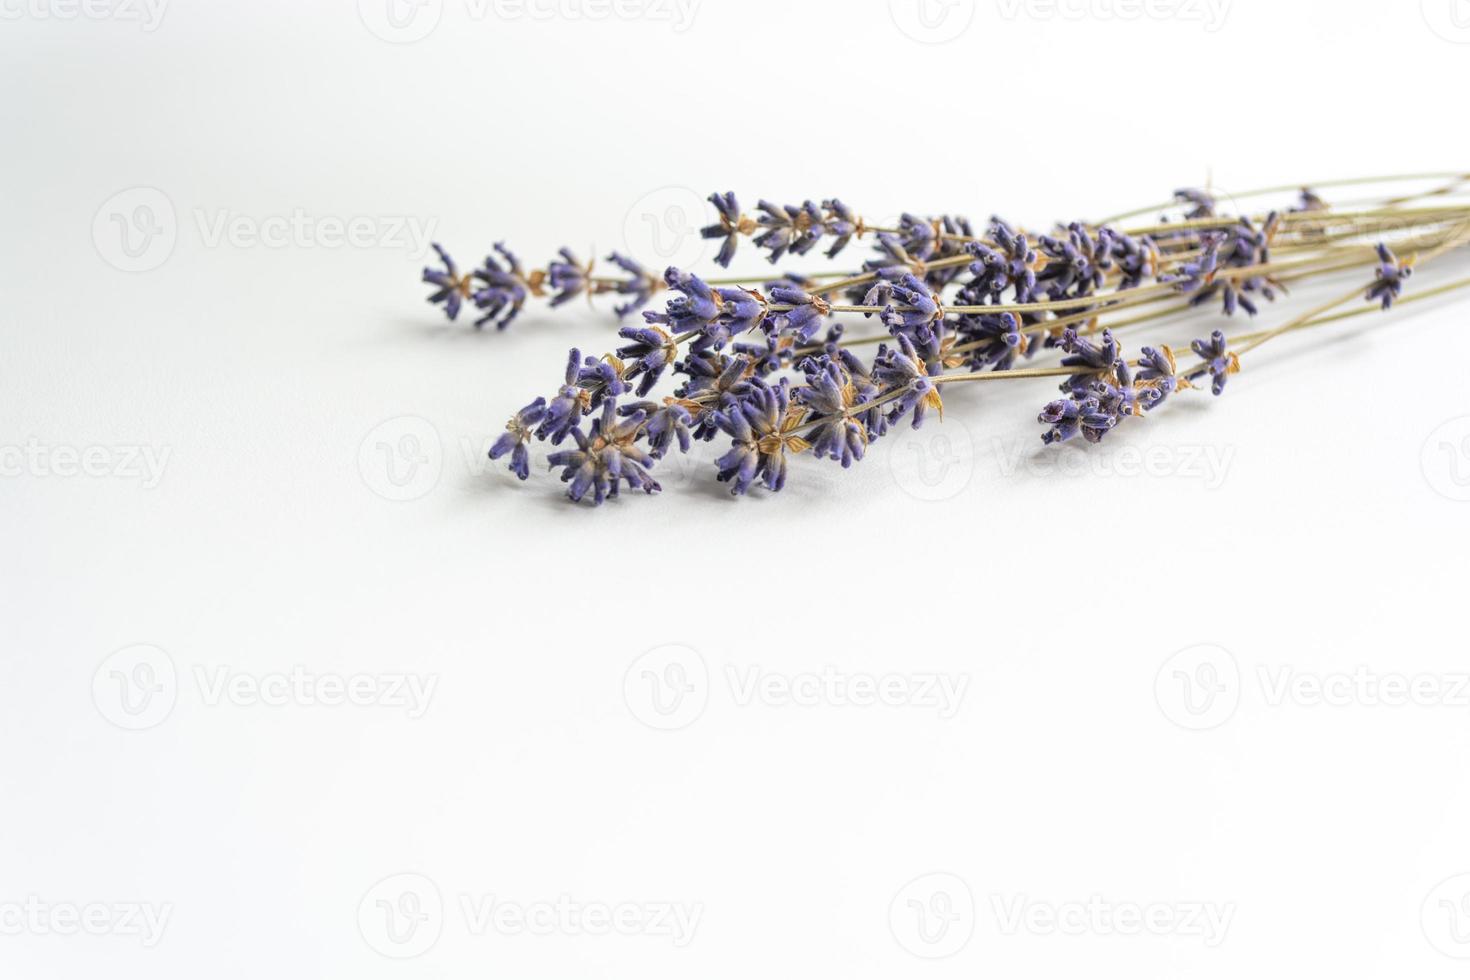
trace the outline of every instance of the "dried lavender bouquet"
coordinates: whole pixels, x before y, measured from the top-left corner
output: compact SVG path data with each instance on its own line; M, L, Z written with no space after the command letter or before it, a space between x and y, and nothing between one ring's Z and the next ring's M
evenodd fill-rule
M896 424L942 421L944 385L1002 380L1059 379L1062 394L1038 414L1044 442L1100 441L1126 420L1144 418L1175 397L1207 388L1218 397L1247 354L1283 334L1394 306L1413 271L1470 243L1470 204L1459 201L1470 175L1445 172L1260 189L1238 199L1293 193L1297 198L1279 210L1232 214L1208 190L1180 190L1171 202L1093 222L1077 221L1036 236L994 217L978 235L964 217L903 215L894 227L872 227L838 199L787 207L762 200L751 214L729 193L712 195L713 221L702 234L721 243L715 262L727 268L745 238L775 263L823 247L830 259L860 241L871 240L872 254L854 272L729 279L669 267L660 277L625 255L608 256L619 275L604 277L565 248L545 269L526 269L502 243L476 270L461 272L444 248L434 245L443 265L423 272L451 321L469 304L481 314L474 325L509 326L531 298L546 297L553 308L579 297L614 296L618 318L642 317L619 331L623 346L598 358L571 349L559 387L516 411L489 452L523 480L530 474L529 444L543 440L572 500L601 504L625 486L654 493L656 464L670 452L688 453L696 441L728 440L713 475L741 496L758 484L773 492L784 487L790 458L805 453L849 467ZM1195 339L1183 355L1158 342L1127 357L1116 336L1127 328L1168 325L1210 307L1254 317L1295 283L1334 277L1353 280L1345 294L1267 329ZM1403 182L1425 185L1420 191L1329 203L1322 190ZM1463 279L1403 299L1426 298L1470 285ZM676 380L670 393L651 399L666 373ZM838 316L873 324L858 337ZM1124 226L1125 220L1161 211L1152 224ZM663 310L644 308L666 292Z

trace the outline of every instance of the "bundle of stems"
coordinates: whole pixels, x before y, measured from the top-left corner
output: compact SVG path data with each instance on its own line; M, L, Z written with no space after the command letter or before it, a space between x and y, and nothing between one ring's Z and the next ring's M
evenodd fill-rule
M707 278L673 267L656 276L632 257L608 256L619 275L601 275L566 248L544 269L528 269L501 243L480 267L464 273L437 244L442 266L423 273L450 320L469 304L502 330L536 297L556 308L578 297L616 296L618 317L643 319L619 330L623 345L598 357L571 350L560 385L516 411L489 453L525 480L529 474L529 446L542 440L558 448L547 457L574 499L601 503L626 486L654 493L657 462L700 441L728 438L730 447L715 463L715 476L740 496L758 484L774 492L785 486L789 458L804 453L849 467L903 419L916 428L943 414L942 391L951 384L1058 378L1063 397L1047 402L1038 415L1044 442L1100 441L1126 421L1142 419L1180 394L1209 388L1218 397L1245 357L1279 336L1469 287L1470 278L1403 295L1412 273L1470 244L1470 173L1439 173L1365 178L1259 189L1232 201L1294 194L1283 206L1232 213L1209 190L1183 189L1169 202L1092 221L1075 221L1036 236L995 217L978 233L964 217L904 215L891 226L872 227L839 199L785 206L763 201L749 214L732 194L712 194L713 218L702 234L721 243L716 262L727 267L747 239L774 263L824 246L829 259L862 242L874 249L859 268L836 272ZM1252 318L1302 284L1343 280L1344 292L1270 327L1198 337L1180 355L1162 342L1125 355L1117 335L1150 326L1161 329L1218 311ZM1372 186L1392 192L1331 203L1328 192ZM678 379L671 392L651 400L665 374Z

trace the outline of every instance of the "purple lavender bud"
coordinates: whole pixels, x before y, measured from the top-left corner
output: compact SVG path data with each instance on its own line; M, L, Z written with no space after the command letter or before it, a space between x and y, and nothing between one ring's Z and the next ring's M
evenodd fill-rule
M1047 445L1068 441L1080 433L1089 442L1098 443L1117 423L1117 418L1103 410L1096 398L1087 397L1079 399L1056 400L1046 405L1038 416L1038 421L1051 427L1041 438Z
M715 260L718 265L728 268L737 246L740 233L745 230L739 205L734 192L728 192L722 195L718 193L711 194L708 200L715 206L719 219L718 223L701 228L701 236L706 239L722 239L721 246Z
M883 321L891 330L902 330L908 332L916 332L942 319L944 315L943 307L924 281L909 272L898 282L890 285L891 298L906 306L902 310L888 302L881 316Z
M587 356L577 374L576 385L584 395L583 402L587 411L595 410L606 400L614 398L626 392L629 386L623 381L621 364L608 360Z
M830 304L821 296L811 294L801 289L785 285L775 285L769 289L769 298L773 303L794 306L791 310L782 312L773 317L770 323L777 334L794 336L799 343L806 343L821 328L824 317L830 313Z
M942 418L943 408L938 388L930 376L923 360L907 334L897 334L898 348L881 345L874 361L872 376L880 385L884 395L902 392L891 404L886 418L889 423L895 422L909 412L913 411L912 428L920 428L930 407L936 409Z
M1079 335L1075 328L1069 326L1063 333L1059 346L1069 355L1059 362L1062 367L1084 369L1069 377L1063 382L1061 388L1076 397L1084 397L1098 378L1112 369L1118 359L1119 347L1110 331L1103 330L1101 346Z
M693 420L687 407L678 398L665 398L662 404L645 401L619 407L619 413L626 416L642 412L646 418L644 426L649 445L649 454L655 459L661 459L672 445L677 443L680 453L688 453L692 444L690 428Z
M563 384L547 406L539 427L535 434L538 439L548 440L554 445L558 445L571 433L586 409L585 395L576 383L581 369L582 355L578 349L572 348L569 352Z
M655 460L637 442L642 433L645 414L635 410L619 422L615 398L609 398L604 402L602 415L593 421L590 433L584 435L580 428L571 429L577 448L551 454L547 460L552 469L561 468L560 480L569 484L568 495L573 501L582 501L591 490L593 503L598 504L618 495L620 483L626 482L630 488L652 493L662 489L648 472Z
M443 304L447 318L452 321L456 319L461 309L463 302L472 293L471 277L460 275L456 265L445 249L433 242L432 247L438 256L444 268L440 269L425 267L422 274L422 281L438 287L428 298L429 303Z
M1389 310L1393 303L1401 294L1405 282L1413 273L1413 260L1400 261L1385 243L1380 242L1376 248L1380 262L1374 281L1370 286L1366 297L1368 301L1379 301L1383 310Z
M507 453L511 453L510 471L523 481L527 479L529 470L529 455L526 445L534 434L534 428L546 414L546 400L540 397L517 412L506 424L506 431L498 438L489 451L489 459L498 460Z
M485 314L473 324L478 329L488 322L495 321L497 329L505 329L519 314L531 290L517 259L502 243L495 243L494 249L504 261L504 266L493 255L487 256L481 268L475 270L471 275L484 285L472 293L469 299Z
M615 252L608 255L607 259L628 274L628 278L617 283L615 289L618 294L631 297L630 301L615 307L616 315L621 318L640 309L648 303L654 293L662 287L662 283L639 263Z
M799 453L811 445L794 431L800 426L805 413L803 409L790 410L787 382L771 386L756 378L741 395L729 395L714 419L720 429L732 438L732 448L716 461L718 481L731 483L731 494L744 495L758 478L768 489L779 492L785 484L788 452Z
M677 359L678 349L667 332L655 326L635 327L620 328L619 336L633 342L616 349L617 358L633 362L627 366L623 374L624 381L640 378L636 395L643 397L652 389L664 372Z
M582 264L568 248L563 247L558 251L561 261L553 261L548 265L547 280L550 285L557 293L549 301L549 306L556 307L588 291L591 284L591 264Z
M1217 204L1215 197L1204 190L1189 188L1174 191L1175 200L1182 205L1192 205L1191 209L1185 213L1186 220L1197 220L1215 217Z
M853 461L862 459L868 440L868 434L860 417L847 414L849 410L865 401L863 393L846 370L840 358L824 355L819 358L809 358L803 365L807 383L793 390L792 400L808 409L815 423L808 436L815 458L830 458L839 462L845 468L850 467Z
M1194 340L1191 344L1191 348L1206 364L1190 373L1191 380L1208 372L1212 379L1212 393L1217 396L1223 392L1229 375L1236 373L1240 370L1239 360L1236 354L1228 350L1226 338L1221 331L1217 330L1212 333L1210 340Z

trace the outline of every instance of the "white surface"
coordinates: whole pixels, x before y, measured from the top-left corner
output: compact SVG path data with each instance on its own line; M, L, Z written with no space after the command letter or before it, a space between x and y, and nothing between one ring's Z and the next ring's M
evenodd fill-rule
M478 459L507 413L552 383L568 345L604 350L614 325L584 308L530 314L503 336L441 322L415 281L423 255L403 245L324 248L321 229L280 247L210 237L223 216L249 232L276 216L367 220L376 243L401 215L426 223L467 264L499 237L538 264L561 243L605 253L714 188L782 199L839 194L872 219L904 209L1003 214L1031 224L1142 205L1212 172L1221 187L1466 165L1464 135L1452 112L1468 53L1446 4L1236 0L1214 31L1186 18L1121 20L1094 4L1077 19L983 3L931 9L970 21L948 44L918 44L915 11L872 0L840 5L704 0L685 30L658 18L513 17L446 0L436 29L413 44L381 41L350 4L172 2L153 26L16 0L0 30L0 176L0 444L47 454L1 482L6 636L0 664L0 973L8 977L963 976L1462 976L1450 915L1470 867L1464 618L1467 446L1466 307L1417 308L1263 348L1222 399L1180 403L1106 446L1078 473L1046 474L1034 420L1046 383L954 393L940 442L885 443L855 471L802 461L784 494L731 502L707 472L599 511L567 506L544 474L524 486ZM564 896L584 905L683 903L701 915L687 946L664 935L506 935L465 916L489 895L514 908ZM851 676L965 684L952 718L930 706L739 703L751 669L786 678L830 668ZM1019 900L1052 912L1097 896L1117 907L1207 908L1231 917L1225 935L1059 935L1004 920ZM317 677L432 678L427 711L212 696L215 681L299 672ZM1316 681L1359 669L1437 684L1434 706L1274 698L1283 669ZM170 915L155 946L116 924L105 936L60 936L11 914L30 901L50 908L139 901ZM109 214L137 215L139 186L165 195L176 240L124 272ZM681 656L706 706L679 731L655 730L644 679ZM418 499L396 503L376 446L418 434L429 459ZM426 875L444 910L396 946L376 902L422 885ZM115 675L143 659L174 684L140 717L121 714ZM1227 690L1200 718L1182 711L1177 677L1210 662ZM911 906L942 890L953 898L952 932L919 939ZM167 456L156 487L120 473L128 446ZM112 476L58 476L69 446ZM1121 474L1151 446L1162 471ZM1212 478L1188 459L1226 460Z

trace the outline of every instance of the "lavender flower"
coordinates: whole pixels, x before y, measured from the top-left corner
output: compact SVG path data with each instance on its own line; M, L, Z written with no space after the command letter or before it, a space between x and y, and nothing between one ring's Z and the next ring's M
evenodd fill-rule
M590 434L584 435L579 427L571 430L578 449L553 453L547 458L551 468L562 468L561 481L569 483L568 496L575 501L583 500L590 489L594 504L600 504L608 498L617 496L621 482L650 494L662 489L647 471L655 463L649 453L637 445L644 419L643 411L634 411L621 422L617 420L617 405L612 397L603 402L603 414L593 422Z
M631 297L630 301L615 307L616 315L621 318L640 309L648 303L654 293L663 287L663 283L636 261L615 252L608 255L608 260L628 274L628 278L617 282L614 288L618 294Z
M1413 259L1400 261L1385 243L1380 242L1376 248L1380 263L1376 273L1375 280L1368 290L1367 297L1368 301L1380 300L1382 309L1388 310L1401 293L1405 282L1413 273Z
M1210 340L1196 340L1191 343L1191 348L1195 354L1208 363L1191 373L1191 378L1207 373L1212 377L1212 393L1217 396L1223 392L1229 375L1238 373L1240 369L1239 359L1235 353L1228 350L1226 338L1221 331L1217 330L1212 333Z
M744 395L727 397L725 404L716 415L716 425L733 439L732 449L718 459L718 480L731 483L731 494L743 496L757 479L761 479L769 490L778 491L784 487L787 468L787 452L799 453L810 447L810 443L796 433L805 415L804 409L790 407L787 383L771 386L758 379L752 382Z
M492 255L486 257L482 267L472 272L472 277L485 285L473 292L470 299L485 314L473 324L478 329L488 322L495 320L497 329L505 329L519 314L527 298L534 290L534 285L525 275L515 255L505 248L503 243L495 243L494 249L504 261L504 266Z
M438 287L428 298L429 303L444 305L447 318L452 321L456 319L462 307L463 301L469 297L472 291L472 277L460 274L454 261L440 244L433 243L432 247L445 267L441 270L425 266L422 276L422 281Z
M1137 384L1140 389L1151 389L1157 394L1147 406L1150 410L1180 388L1187 388L1191 386L1187 380L1177 375L1177 366L1173 352L1166 344L1157 349L1149 346L1141 348L1137 374Z
M588 407L588 395L577 385L582 363L582 355L578 349L572 348L569 352L563 384L548 405L535 434L538 439L549 440L554 445L559 445L573 429Z
M633 342L616 349L617 358L633 361L625 369L622 376L627 382L640 377L636 392L640 398L646 395L658 381L667 367L674 363L678 355L678 347L667 332L656 326L626 327L619 330L619 336Z
M793 309L779 313L769 322L775 333L794 336L800 343L806 343L822 326L823 318L830 314L830 305L821 295L813 295L802 289L784 285L776 285L769 289L769 301L781 305L791 305Z
M1081 224L1074 223L1068 227L1066 239L1043 235L1037 241L1048 260L1036 277L1038 283L1044 285L1050 299L1061 299L1072 295L1084 297L1103 284L1103 269L1110 260L1106 250L1099 255L1097 243Z
M1207 191L1189 188L1174 191L1175 200L1181 204L1190 205L1191 209L1185 213L1186 220L1197 220L1215 217L1217 204L1215 197Z
M1046 405L1038 416L1038 421L1051 427L1041 438L1047 445L1068 441L1080 433L1088 442L1097 443L1117 424L1118 418L1104 410L1096 397L1055 400Z
M1067 378L1061 386L1063 391L1068 391L1075 397L1084 397L1098 378L1112 369L1118 358L1119 347L1110 331L1103 330L1101 346L1079 335L1075 328L1069 327L1064 330L1059 346L1069 355L1059 362L1063 367L1084 369Z
M944 318L944 310L938 299L924 282L910 272L897 282L890 284L890 296L905 304L904 308L896 308L889 302L881 315L884 323L895 331L917 332Z
M928 410L934 408L943 418L943 407L938 387L929 375L924 361L907 335L898 334L898 348L881 345L875 358L872 376L883 388L884 396L895 395L894 406L886 415L890 423L913 411L912 428L920 428Z
M527 444L534 435L534 428L546 414L546 400L539 397L515 414L506 424L506 432L501 435L492 446L488 453L490 460L498 460L507 453L511 453L510 471L523 481L529 477L529 458Z
M795 389L791 397L811 412L813 417L809 439L815 459L830 458L840 462L845 469L854 461L862 459L869 438L864 423L849 412L866 401L877 390L868 384L866 393L847 372L840 358L824 355L804 362L807 384Z
M645 401L619 407L619 411L623 416L642 412L645 417L644 428L649 444L649 454L655 459L661 459L676 441L680 452L687 453L691 447L691 437L690 426L693 420L690 409L701 410L697 404L676 398L664 398L662 405Z
M727 268L736 250L740 234L750 232L755 227L751 219L743 217L736 197L732 191L724 194L712 193L708 199L716 208L719 217L718 223L701 228L701 234L704 239L721 239L721 246L715 260L718 265Z
M823 231L823 214L811 200L799 206L781 206L762 199L757 206L759 213L756 221L764 231L752 240L757 247L769 250L769 261L776 264L788 250L793 254L804 255L821 239Z
M550 300L550 306L557 307L584 293L588 292L591 286L591 263L583 265L568 248L563 247L558 251L561 261L553 261L548 265L547 280L556 294Z
M1018 356L1027 354L1031 348L1031 340L1022 332L1019 318L1014 314L1007 312L999 314L967 314L958 318L956 326L959 336L965 344L979 344L973 350L967 363L976 371L990 365L996 370L1009 370Z

